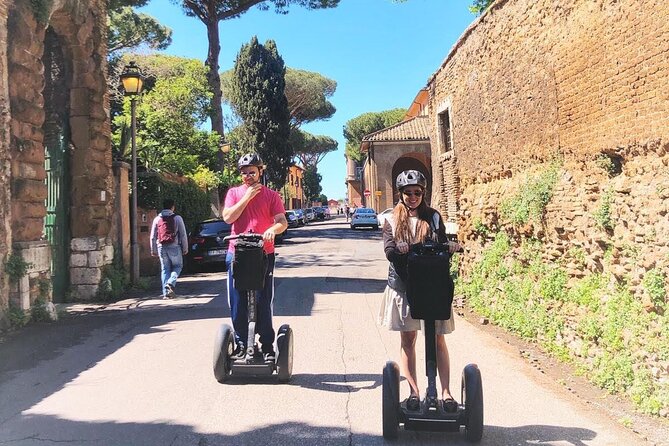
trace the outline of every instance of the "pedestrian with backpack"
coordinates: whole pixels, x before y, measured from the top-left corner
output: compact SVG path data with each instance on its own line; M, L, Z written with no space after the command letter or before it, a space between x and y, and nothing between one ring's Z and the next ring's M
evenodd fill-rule
M187 254L188 250L188 243L185 225L182 217L174 212L175 208L175 200L166 198L163 202L163 210L153 219L150 235L152 256L159 256L161 268L161 276L163 299L171 298L175 296L175 289L177 280L183 268L183 256Z

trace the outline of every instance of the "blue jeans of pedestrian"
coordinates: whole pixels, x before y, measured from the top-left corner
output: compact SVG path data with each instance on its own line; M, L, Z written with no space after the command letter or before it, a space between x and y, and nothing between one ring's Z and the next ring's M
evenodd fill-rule
M256 333L259 335L260 343L264 350L268 350L273 344L275 337L275 332L273 328L272 321L273 311L272 306L274 291L273 271L275 264L275 254L268 254L268 265L265 277L264 288L256 292L257 309L256 322ZM233 254L229 252L226 257L226 261L228 268L228 301L231 311L231 316L235 333L236 342L242 342L246 346L248 335L248 302L246 294L242 296L235 287L233 273Z
M173 289L176 285L177 280L183 268L183 259L181 246L178 243L158 245L158 254L160 259L162 288L164 297L167 293L165 288L168 283Z

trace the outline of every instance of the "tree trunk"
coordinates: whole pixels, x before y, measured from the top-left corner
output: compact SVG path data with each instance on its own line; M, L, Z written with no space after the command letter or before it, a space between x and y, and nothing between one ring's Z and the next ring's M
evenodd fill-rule
M221 143L224 141L224 130L222 102L221 80L220 80L218 59L220 54L219 23L214 13L212 18L207 24L208 44L209 42L208 55L205 64L208 67L207 78L210 89L213 94L211 102L211 110L210 115L212 130L219 134ZM219 149L218 156L220 170L222 171L224 166L224 154Z

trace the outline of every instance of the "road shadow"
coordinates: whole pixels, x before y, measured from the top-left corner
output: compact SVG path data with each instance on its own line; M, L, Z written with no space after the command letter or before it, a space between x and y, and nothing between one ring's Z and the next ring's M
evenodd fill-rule
M271 444L286 446L345 446L352 445L365 446L388 445L442 445L446 442L451 445L462 446L472 444L465 440L462 433L437 433L400 430L398 438L392 441L385 440L381 435L367 432L353 432L348 428L293 422L261 424L258 428L229 434L200 432L192 426L158 420L149 423L77 421L45 415L19 415L18 419L0 433L0 444L35 446L47 443L66 443L72 445L104 444L108 446L125 446L129 445L158 446L170 445L177 446L195 445L200 446L253 446ZM483 446L562 445L587 446L585 442L594 440L598 434L589 429L543 425L529 425L514 427L485 426L482 440L479 444ZM234 413L230 413L220 421L227 428Z

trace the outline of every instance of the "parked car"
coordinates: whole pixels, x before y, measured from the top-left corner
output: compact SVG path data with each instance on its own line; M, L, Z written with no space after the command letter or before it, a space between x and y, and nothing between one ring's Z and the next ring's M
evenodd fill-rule
M285 213L289 229L290 228L295 228L299 226L300 224L296 213L292 210L287 210L286 213Z
M293 212L295 212L296 216L297 216L299 225L306 225L307 223L307 219L302 209L294 209Z
M350 224L351 229L355 229L361 227L370 227L374 229L379 229L379 223L377 215L374 209L368 208L359 208L353 213Z
M311 221L315 220L316 216L314 210L311 208L305 208L304 211L305 216L307 220L307 221Z
M209 219L196 224L194 228L190 233L188 238L189 242L189 251L184 260L186 268L191 271L196 271L207 265L215 266L221 271L226 271L227 267L225 261L229 243L223 239L231 233L231 225L220 219Z
M392 212L394 208L388 208L383 211L377 215L378 220L379 222L379 226L382 228L384 225L387 218Z
M315 217L315 219L321 220L325 220L325 213L322 207L314 207L313 210Z
M331 218L331 211L329 207L327 206L323 206L323 208L322 208L325 214L325 219L327 220Z

